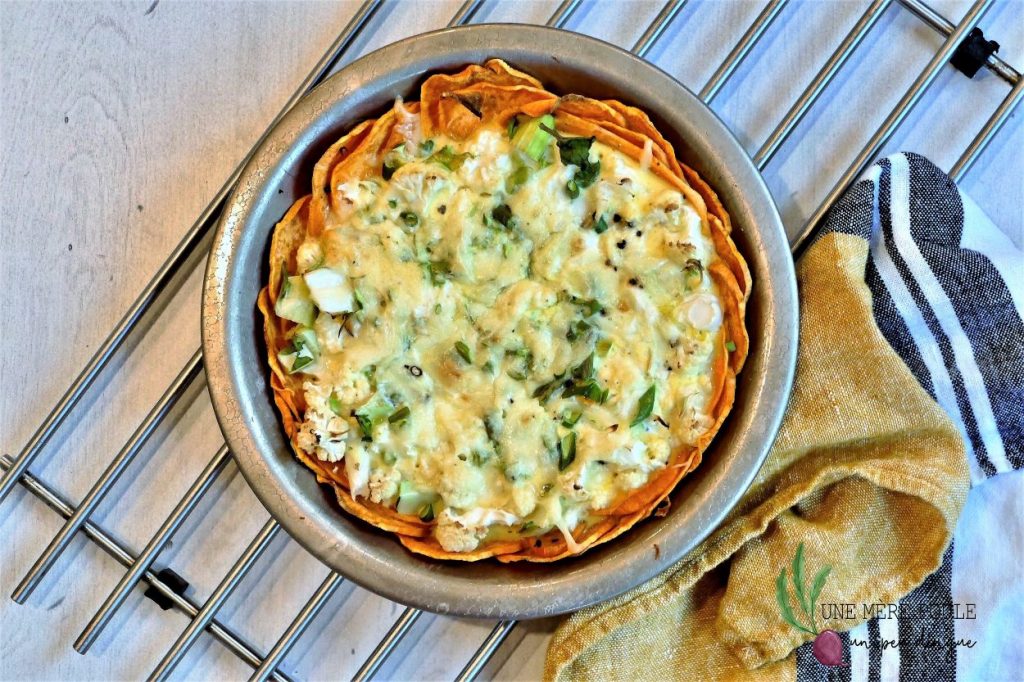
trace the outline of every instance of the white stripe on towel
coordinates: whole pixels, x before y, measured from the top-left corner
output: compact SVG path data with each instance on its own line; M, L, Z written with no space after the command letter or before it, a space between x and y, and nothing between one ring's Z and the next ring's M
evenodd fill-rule
M948 297L918 248L910 232L910 191L909 166L906 157L900 154L891 156L890 210L893 239L895 244L935 315L943 332L949 340L976 421L979 434L985 446L985 453L998 473L1011 470L986 389L971 346Z
M972 483L984 481L986 477L974 455L972 443L967 433L948 371L938 349L938 345L889 255L881 228L879 195L879 179L883 169L875 164L864 177L873 181L874 193L872 223L871 254L880 277L888 291L895 308L903 319L929 373L937 402L950 417L961 432L967 451Z

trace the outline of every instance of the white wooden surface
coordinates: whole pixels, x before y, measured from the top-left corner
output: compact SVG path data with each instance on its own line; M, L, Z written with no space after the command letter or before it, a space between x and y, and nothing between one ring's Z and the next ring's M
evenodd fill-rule
M0 450L15 455L294 88L353 13L355 2L146 2L138 3L0 2L0 238ZM20 487L0 510L0 679L134 679L146 676L187 621L134 593L88 656L75 655L70 645L124 569L80 536L25 607L5 599L61 524L60 518ZM942 41L905 11L892 8L765 175L791 230L797 229ZM196 270L158 318L120 356L32 470L77 502L198 345L199 274ZM866 2L793 2L718 98L714 107L753 151L866 6ZM126 474L94 518L131 546L139 549L222 442L204 390L199 385ZM267 517L232 465L158 561L190 579L195 597L203 600ZM351 676L401 609L358 588L344 586L284 662L286 671L300 678L335 679ZM327 573L292 541L281 537L223 610L221 619L266 651ZM948 68L887 148L919 151L948 168L1009 88L985 71L972 82ZM648 58L698 90L760 9L760 3L693 0ZM383 673L391 679L444 679L455 675L493 624L425 615ZM1024 243L1020 149L1024 148L1024 130L1019 112L963 184L976 200L1019 246ZM349 56L446 23L458 2L407 2L384 9ZM629 47L660 8L659 2L608 3L586 4L569 27ZM504 679L533 679L540 673L550 621L519 627L486 674ZM177 676L198 679L246 678L250 669L209 637L204 637L177 671ZM1024 68L1024 3L1002 0L981 24L1015 66ZM557 3L506 1L488 5L478 20L545 22ZM936 2L936 7L956 21L967 3Z

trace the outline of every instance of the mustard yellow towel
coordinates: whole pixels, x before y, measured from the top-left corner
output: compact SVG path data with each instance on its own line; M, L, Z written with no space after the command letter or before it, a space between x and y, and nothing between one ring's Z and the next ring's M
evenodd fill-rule
M832 232L815 241L797 265L801 303L800 347L794 392L777 441L751 488L723 525L678 565L621 597L572 615L556 631L548 652L545 673L547 679L787 680L796 678L796 647L814 637L784 621L777 598L780 572L787 568L784 587L797 619L812 629L848 630L864 620L862 604L894 603L940 565L968 491L969 479L963 441L956 427L917 381L880 332L873 317L871 294L864 280L870 243L861 236ZM806 573L801 580L807 591L822 567L831 566L820 587L819 603L856 605L856 616L810 620L801 611L792 578L794 558L801 543Z

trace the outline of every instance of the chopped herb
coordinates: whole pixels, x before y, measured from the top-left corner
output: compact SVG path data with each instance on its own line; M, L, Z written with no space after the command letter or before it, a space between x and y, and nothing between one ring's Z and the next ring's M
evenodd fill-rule
M431 503L426 505L421 509L419 513L419 517L422 521L427 522L434 520L434 511L433 504Z
M561 440L558 445L559 465L559 470L563 471L575 461L576 451L576 433L570 430Z
M591 329L591 325L584 320L579 320L570 325L566 333L566 338L570 341L575 341Z
M332 391L329 397L328 402L329 407L334 414L338 416L342 416L342 405L340 400L336 393Z
M510 229L515 227L517 222L508 204L502 203L495 207L491 212L491 218L504 227Z
M655 385L651 385L639 399L636 413L630 425L631 427L638 425L647 419L652 413L655 400L656 389Z
M518 120L518 116L512 116L509 121L506 132L507 136L510 140L514 137L519 126Z
M736 348L736 344L732 341L730 340L731 341L727 341L725 345L726 349L730 352L735 352Z
M532 521L528 521L522 525L520 529L520 533L526 533L531 531L536 528L536 524Z
M428 139L420 143L419 147L422 154L427 155L431 154L433 152L435 145L434 139Z
M401 406L388 417L388 422L393 424L402 422L410 416L411 412L410 408L407 406Z
M423 265L431 282L434 286L442 286L446 280L450 279L451 271L451 265L446 261L429 261Z
M592 316L603 311L603 307L600 302L594 299L583 299L573 296L569 299L573 304L582 308L585 316L588 317Z
M541 125L541 128L556 138L561 160L564 166L576 166L576 170L566 186L567 192L571 198L576 198L582 188L586 188L595 182L600 171L600 160L590 161L590 150L596 138L592 137L586 138L566 138L547 126Z
M397 208L398 204L397 200L395 199L390 199L388 202L388 206L392 209L393 209Z
M507 370L507 375L513 379L519 381L524 381L527 377L525 373L521 371L517 370Z
M660 416L655 416L655 420L665 428L669 428L669 424Z
M393 453L389 451L384 451L381 455L383 461L385 465L391 466L395 464L397 460L397 456Z
M698 259L691 258L687 260L684 266L684 272L686 275L688 280L695 279L694 285L700 284L703 280L703 267L701 263Z
M493 375L494 369L494 365L492 361L488 360L484 364L482 369L488 373Z
M606 220L603 214L597 221L594 225L594 229L595 233L600 234L604 232L608 229L608 225Z
M436 303L438 304L435 304L434 309L433 308L435 314L440 314L442 311L442 306L440 303Z
M404 211L399 214L400 218L404 224L408 227L416 227L419 222L419 218L414 212L410 211Z
M466 363L471 364L473 363L473 355L471 350L467 344L460 340L455 343L455 349L459 355Z
M610 339L604 338L598 340L595 346L596 352L599 357L605 357L612 347L613 343Z

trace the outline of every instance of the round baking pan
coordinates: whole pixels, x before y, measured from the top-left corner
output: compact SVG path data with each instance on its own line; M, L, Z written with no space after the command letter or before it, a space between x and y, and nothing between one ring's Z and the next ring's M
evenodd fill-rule
M343 576L390 599L434 612L496 618L531 618L569 612L619 594L646 581L690 551L718 525L749 486L774 439L790 393L797 346L798 305L793 264L783 226L769 192L743 148L717 116L681 84L649 63L603 41L555 29L520 25L479 25L427 33L384 47L344 67L305 97L275 128L248 163L227 203L213 243L204 285L202 332L208 386L221 428L242 473L266 508L301 545ZM266 259L271 230L293 201L308 191L312 166L332 142L358 122L384 112L397 96L416 101L420 84L429 73L455 70L496 56L540 79L550 91L617 99L644 109L675 147L681 161L695 168L719 194L734 221L734 237L750 266L754 282L746 320L751 336L750 356L738 380L735 407L699 466L672 494L668 516L644 521L616 540L576 557L549 564L436 562L407 552L394 538L344 513L293 455L272 400L257 295L267 277Z

